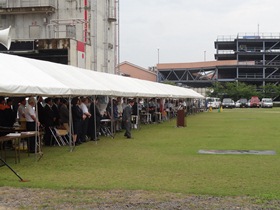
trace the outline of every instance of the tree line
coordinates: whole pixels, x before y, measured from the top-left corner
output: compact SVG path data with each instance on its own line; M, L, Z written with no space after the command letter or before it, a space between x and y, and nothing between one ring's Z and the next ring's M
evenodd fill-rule
M226 98L230 98L234 100L235 101L240 99L241 98L245 98L249 99L253 96L257 96L261 99L262 98L270 98L275 99L279 97L280 95L280 86L278 86L274 84L265 84L267 85L260 87L255 86L257 85L251 85L241 82L226 82L228 83L215 82L212 88L207 91L207 96L211 97Z

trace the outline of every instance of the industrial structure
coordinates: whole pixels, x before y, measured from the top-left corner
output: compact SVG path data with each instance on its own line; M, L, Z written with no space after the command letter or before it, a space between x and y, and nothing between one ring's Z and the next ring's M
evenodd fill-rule
M70 65L113 74L118 73L119 53L119 0L106 0L102 1L94 0L67 0L63 1L59 0L0 0L0 29L5 29L12 25L12 31L11 35L12 41L11 47L8 52L3 46L0 46L0 52L3 52L16 55Z
M157 67L159 73L158 77L159 81L169 80L170 81L191 87L209 87L214 81L225 82L242 82L260 87L270 83L278 85L280 78L280 34L266 34L248 35L246 34L242 35L240 34L236 36L227 36L229 37L222 36L218 37L214 44L216 51L215 57L216 61L209 61L193 63L169 64L158 64Z

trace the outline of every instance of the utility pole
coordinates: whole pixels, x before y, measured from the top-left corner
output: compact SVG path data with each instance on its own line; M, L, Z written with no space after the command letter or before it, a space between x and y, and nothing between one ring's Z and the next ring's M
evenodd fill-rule
M157 49L158 51L157 55L158 53L158 62L157 62L159 65L159 48Z
M206 61L206 51L204 51L204 61Z

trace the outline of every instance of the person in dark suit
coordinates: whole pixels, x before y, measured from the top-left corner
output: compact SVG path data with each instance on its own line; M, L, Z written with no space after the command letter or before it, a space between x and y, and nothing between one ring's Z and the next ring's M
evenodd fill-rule
M59 110L60 98L54 98L53 101L52 108L54 115L55 119L54 122L55 126L59 126L60 125L60 121L59 117L60 119Z
M38 114L38 119L43 126L44 126L44 116L45 116L44 112L44 108L42 104L43 100L42 96L37 96L37 100Z
M16 113L13 108L13 99L9 98L6 101L7 109L5 109L5 113L6 111L5 116L6 126L9 127L13 127L14 124L16 120Z
M61 105L59 107L59 115L60 121L63 127L69 132L70 132L69 123L69 110L67 104L68 106L68 102L67 100L62 98L60 101L61 101Z
M125 130L125 132L124 136L125 136L130 139L131 137L131 119L132 111L132 107L134 104L134 100L132 99L130 99L127 106L124 108L123 113L122 119Z
M50 128L54 127L55 126L54 121L55 123L55 117L54 113L52 109L52 99L50 98L46 98L45 101L46 104L44 108L44 114L45 132L44 139L46 147L47 146L51 146L51 132Z
M98 100L98 98L95 98L90 105L89 111L91 115L91 118L89 118L88 135L91 140L95 141L99 140L98 135L99 137L100 126L100 122L102 118L102 116L97 106Z
M6 112L8 108L9 110L9 106L7 105L4 97L0 97L0 126L7 127L6 116ZM7 135L4 133L0 134L3 135Z
M4 97L1 97L0 110L0 126L12 128L16 118L15 112L12 105L13 100L10 98L9 98L5 101ZM10 141L6 142L4 142L3 145L12 148L12 142ZM3 136L9 133L4 132L0 132L0 136Z
M78 145L82 143L81 141L82 129L82 122L86 117L86 115L84 115L82 109L81 110L79 106L80 104L80 99L77 97L76 97L72 99L72 110L73 128L73 139L74 145Z

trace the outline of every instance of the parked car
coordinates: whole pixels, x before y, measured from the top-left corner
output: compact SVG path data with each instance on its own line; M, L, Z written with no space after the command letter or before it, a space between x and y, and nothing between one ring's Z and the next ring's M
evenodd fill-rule
M207 108L213 107L211 108L215 109L213 108L219 108L221 104L221 102L220 98L208 97L206 99Z
M251 107L255 107L259 108L260 106L260 99L256 96L252 96L250 102L250 107L253 108Z
M261 107L264 108L272 108L273 107L273 103L272 98L262 98L261 103Z
M240 108L247 108L248 106L248 100L246 98L242 98L239 100L240 104Z
M234 101L230 98L224 98L222 102L222 107L225 108L234 108L235 106L235 105Z
M250 103L251 99L249 99L247 103L247 107L250 107Z
M240 100L237 100L235 103L235 107L238 108L240 108Z

